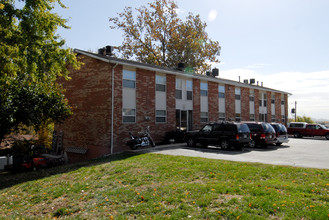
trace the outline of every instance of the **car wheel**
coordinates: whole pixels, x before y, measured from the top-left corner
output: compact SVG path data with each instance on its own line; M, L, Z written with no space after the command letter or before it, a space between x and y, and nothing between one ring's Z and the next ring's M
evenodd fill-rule
M190 147L195 147L196 145L195 140L192 138L188 138L187 141L187 146Z
M302 136L299 132L295 132L294 135L295 138L301 138Z
M248 145L251 149L252 148L256 147L256 144L254 140L251 140Z
M329 140L329 134L328 132L325 136L326 139Z
M222 150L229 150L230 149L229 142L228 141L224 139L223 141L222 139L220 146Z

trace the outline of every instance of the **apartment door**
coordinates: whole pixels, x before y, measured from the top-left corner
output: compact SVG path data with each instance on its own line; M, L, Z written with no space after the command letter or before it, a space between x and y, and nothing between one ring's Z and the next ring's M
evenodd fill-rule
M192 110L184 110L176 109L176 128L183 131L188 131L192 130Z

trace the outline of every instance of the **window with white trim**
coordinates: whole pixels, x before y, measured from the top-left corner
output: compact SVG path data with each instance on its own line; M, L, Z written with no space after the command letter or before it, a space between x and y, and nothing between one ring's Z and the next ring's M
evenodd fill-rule
M127 70L124 69L123 72L123 79L122 84L123 82L123 87L128 88L135 88L136 86L136 73L135 71Z
M166 76L158 75L156 75L156 91L165 92L166 90Z
M135 109L131 109L123 108L122 114L123 118L123 123L135 123L136 121L136 111Z
M177 79L176 77L176 99L182 99L182 79Z
M208 83L202 82L200 84L200 96L208 96Z
M156 110L156 122L159 123L166 123L166 110Z
M235 100L240 100L241 98L241 89L239 88L235 88Z
M219 85L218 88L218 94L219 98L221 98L225 99L225 86Z
M201 123L207 123L208 121L208 112L202 112L200 113L201 117Z
M218 120L220 120L225 121L226 117L225 113L221 112L219 112L219 115Z
M236 113L235 117L235 121L238 122L242 121L241 120L241 114L240 113Z
M192 80L186 80L186 99L189 100L193 100L193 85Z
M254 102L254 90L250 89L249 94L249 101Z

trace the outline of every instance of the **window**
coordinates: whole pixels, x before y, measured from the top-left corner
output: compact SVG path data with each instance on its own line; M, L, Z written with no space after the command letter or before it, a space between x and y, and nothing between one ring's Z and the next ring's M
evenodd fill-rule
M275 115L272 115L271 120L272 122L276 122L276 120Z
M186 99L188 100L192 100L193 98L193 91L192 93L193 89L193 85L191 80L186 80Z
M201 123L207 123L208 121L208 112L201 112Z
M281 105L285 105L285 102L284 97L285 96L281 95Z
M241 89L239 88L235 88L235 100L240 100L241 98Z
M205 125L202 129L203 132L211 132L212 130L212 126L210 125Z
M226 118L225 113L220 112L219 115L218 119L224 121L225 121L225 116Z
M166 123L166 110L156 110L156 122L159 123Z
M136 72L134 71L127 70L123 70L123 87L130 88L135 88L136 76Z
M249 101L254 102L254 90L250 90L249 99Z
M122 112L123 119L123 123L135 123L136 121L136 110L134 109L126 109L124 108Z
M275 104L275 96L276 95L272 94L271 99L271 103L274 104Z
M207 96L208 94L208 84L203 82L201 82L200 85L200 95L203 96Z
M219 98L225 98L225 87L220 85L218 86Z
M250 114L250 121L255 121L255 115L254 114Z
M156 91L158 91L165 92L166 90L166 76L156 75Z
M241 120L241 114L240 113L236 113L235 120L235 121L240 122Z
M182 79L176 79L176 99L182 99Z
M268 106L267 105L267 94L265 93L263 93L263 97L264 107Z

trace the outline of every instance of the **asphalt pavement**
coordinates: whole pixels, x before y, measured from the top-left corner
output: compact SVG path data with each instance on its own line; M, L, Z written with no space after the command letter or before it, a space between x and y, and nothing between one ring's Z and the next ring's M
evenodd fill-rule
M322 138L304 138L300 139L290 138L290 142L279 146L269 146L266 148L245 148L242 150L237 150L225 151L215 146L210 146L206 149L202 148L190 148L185 145L187 143L167 145L161 145L154 148L144 149L139 150L140 152L151 153L156 153L170 155L176 155L216 159L246 162L252 162L277 165L284 165L291 166L312 168L329 169L329 140Z

